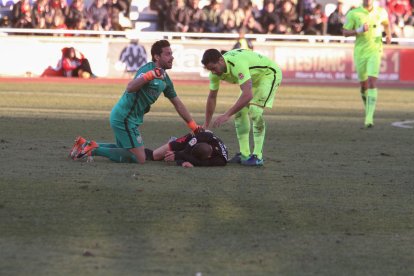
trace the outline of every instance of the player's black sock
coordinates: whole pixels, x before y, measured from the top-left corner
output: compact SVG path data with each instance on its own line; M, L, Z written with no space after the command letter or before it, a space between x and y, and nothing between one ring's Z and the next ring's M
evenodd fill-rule
M146 148L145 147L146 160L154 161L153 152L153 150Z

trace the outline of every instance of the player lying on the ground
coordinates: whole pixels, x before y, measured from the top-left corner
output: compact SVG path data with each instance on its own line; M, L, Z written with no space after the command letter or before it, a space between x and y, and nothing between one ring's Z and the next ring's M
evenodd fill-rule
M184 167L203 166L224 166L227 164L228 156L228 152L226 147L222 140L215 135L210 131L203 132L200 132L196 134L191 133L187 134L160 147L151 152L151 150L146 149L147 158L150 160L156 160L175 161L179 165Z

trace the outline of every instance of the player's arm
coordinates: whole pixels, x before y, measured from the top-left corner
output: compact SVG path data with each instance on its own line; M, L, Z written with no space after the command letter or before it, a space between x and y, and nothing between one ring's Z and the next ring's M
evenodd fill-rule
M392 37L391 28L388 20L388 16L385 21L382 22L382 24L384 29L386 41L387 44L391 44Z
M363 24L359 26L356 26L354 18L353 13L348 13L346 17L346 20L342 30L342 32L345 37L356 36L365 32L368 31L369 27L367 23Z
M72 64L70 60L67 58L63 58L62 61L62 66L63 70L68 71L76 69L78 66L74 64Z
M214 127L218 127L224 123L229 120L230 117L236 113L249 104L250 100L253 98L252 85L252 80L250 79L240 85L242 92L240 96L234 105L223 114L218 117L217 118L214 123Z
M207 99L206 107L205 118L204 127L207 128L208 128L211 122L212 117L215 111L217 98L218 90L210 90L210 92Z
M165 75L165 71L163 69L159 68L154 68L154 69L140 75L128 83L127 88L126 86L126 91L130 93L134 93L138 92L140 88L149 82L156 78L160 79L164 79Z
M174 97L169 99L173 105L177 112L180 116L187 124L187 125L191 131L196 132L202 129L194 120L186 107L183 103L178 96Z

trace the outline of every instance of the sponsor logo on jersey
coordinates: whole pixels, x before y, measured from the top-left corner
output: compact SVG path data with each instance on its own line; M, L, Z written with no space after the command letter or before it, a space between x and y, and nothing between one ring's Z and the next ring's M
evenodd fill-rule
M240 80L244 79L244 76L241 72L240 74L239 72L238 77Z

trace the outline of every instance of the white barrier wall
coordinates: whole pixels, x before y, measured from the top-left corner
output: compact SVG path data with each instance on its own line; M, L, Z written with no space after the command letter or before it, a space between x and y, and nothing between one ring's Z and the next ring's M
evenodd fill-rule
M98 77L119 78L131 76L125 72L125 64L120 63L120 56L123 49L129 45L130 40L122 38L55 37L25 36L6 36L0 38L0 76L16 77L21 76L39 76L49 66L56 66L61 56L61 51L63 47L73 46L84 54L89 60L93 71ZM329 81L342 81L356 78L352 59L353 47L353 42L332 43L277 42L255 42L255 50L277 61L282 68L284 75L284 80ZM209 48L216 48L220 50L231 50L235 40L193 39L177 40L170 40L175 58L173 68L168 73L176 79L202 79L207 77L207 73L200 62L204 51ZM392 45L387 46L381 68L381 74L380 79L384 81L414 81L412 64L414 64L414 47ZM140 39L140 44L145 47L149 60L151 59L150 48L155 39ZM138 58L132 54L127 58L130 62Z

